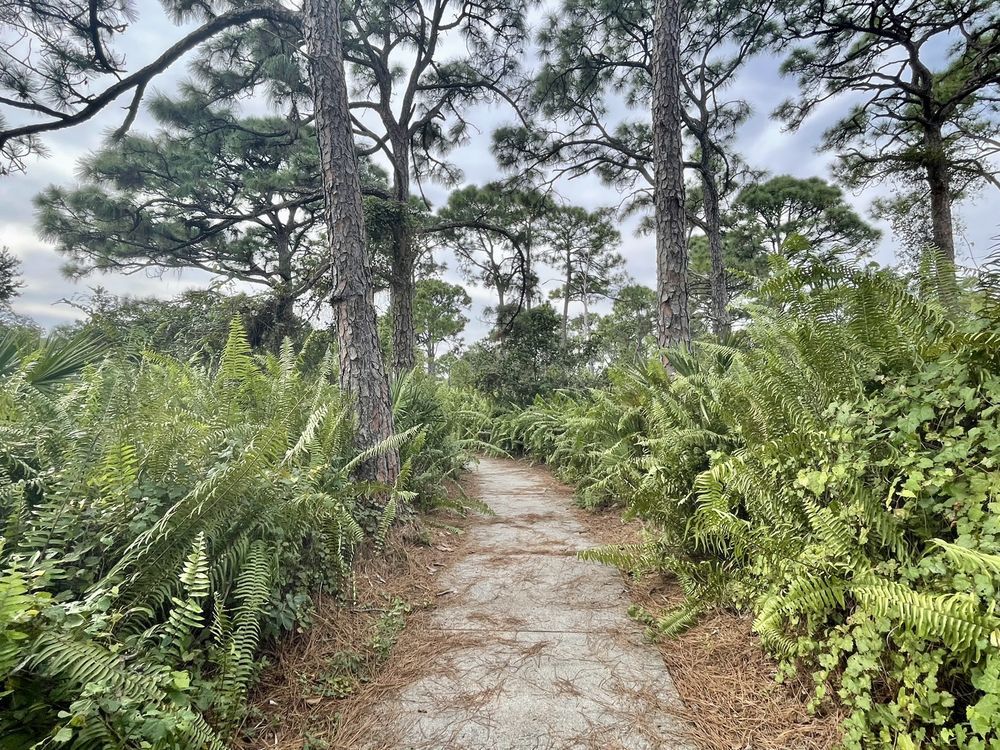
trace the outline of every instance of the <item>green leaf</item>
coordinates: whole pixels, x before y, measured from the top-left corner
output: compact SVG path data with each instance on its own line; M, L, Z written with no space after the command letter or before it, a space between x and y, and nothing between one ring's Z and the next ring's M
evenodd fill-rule
M73 737L73 730L68 727L61 727L53 738L54 742L62 744L71 741Z
M171 680L174 687L179 690L185 690L189 688L191 683L190 676L187 671L171 671Z

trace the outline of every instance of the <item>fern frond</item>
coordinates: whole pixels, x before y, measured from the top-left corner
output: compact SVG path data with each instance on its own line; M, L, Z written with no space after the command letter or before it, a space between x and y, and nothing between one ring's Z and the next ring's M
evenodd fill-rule
M937 638L951 647L960 650L970 649L978 651L991 644L1000 644L1000 619L982 612L976 598L963 594L941 595L918 592L900 583L886 580L868 579L853 586L852 591L865 608L875 614L889 618L925 637Z
M974 572L995 576L1000 575L1000 555L991 554L965 547L939 539L931 539L930 543L943 551L946 556L960 568Z
M578 551L576 556L582 560L595 562L629 572L639 572L655 568L657 561L657 552L653 544L649 543L626 544L610 545Z

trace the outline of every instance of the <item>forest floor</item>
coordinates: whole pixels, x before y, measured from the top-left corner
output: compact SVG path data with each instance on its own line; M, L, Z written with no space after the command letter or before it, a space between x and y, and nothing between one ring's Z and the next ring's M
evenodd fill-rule
M646 749L672 750L828 750L835 745L837 717L810 718L805 711L806 687L776 685L773 664L759 651L744 617L723 611L710 615L682 636L653 645L644 639L642 626L626 615L633 601L654 612L678 602L678 588L665 580L630 581L613 569L576 558L579 549L638 539L638 524L624 525L615 515L580 510L573 505L572 491L554 480L546 469L510 460L482 459L465 490L490 506L496 515L465 518L458 528L437 525L409 539L403 529L385 557L361 562L351 608L320 606L313 629L279 650L264 676L246 732L246 746L309 750L449 750Z

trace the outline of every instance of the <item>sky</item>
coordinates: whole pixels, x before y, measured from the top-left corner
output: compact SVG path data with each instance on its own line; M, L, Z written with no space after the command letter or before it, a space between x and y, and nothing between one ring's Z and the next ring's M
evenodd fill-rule
M80 281L69 280L60 273L63 260L48 243L37 236L32 198L49 184L68 186L75 184L77 161L99 147L108 131L120 124L127 101L123 98L86 124L43 136L48 156L31 160L25 173L0 177L0 246L7 245L22 261L25 286L14 305L15 312L31 317L46 328L73 321L83 313L70 303L87 298L92 287L101 286L113 293L136 296L172 297L187 288L203 288L215 280L205 272L194 270L95 275ZM735 146L753 168L775 175L830 177L832 155L816 151L822 133L845 112L846 102L835 99L824 104L795 132L785 132L768 115L782 101L795 93L795 82L779 75L780 58L769 54L750 61L728 90L731 97L749 100L755 113L739 132ZM491 130L513 119L509 110L486 104L469 111L468 118L474 126L470 140L453 151L450 159L462 170L466 184L481 184L498 178L499 170L490 152ZM1000 232L1000 191L990 189L973 202L955 208L961 234L957 239L960 262L976 266L988 256ZM166 19L156 0L137 1L138 19L121 38L116 47L125 54L129 70L142 66L185 32ZM652 285L655 278L654 237L635 233L637 218L622 222L622 250L630 275L639 282ZM592 176L555 184L560 197L589 209L618 205L623 197ZM474 304L465 340L475 340L489 329L482 310L493 299L491 291L466 285ZM185 76L183 61L155 80L154 91L170 94ZM845 196L866 219L873 199L888 192L884 186ZM875 259L882 263L893 263L896 240L886 225ZM426 196L437 206L447 200L448 188L427 184ZM452 260L439 254L436 260L452 266L446 273L449 280L461 283ZM132 128L136 132L151 131L151 120L143 113ZM542 277L543 286L553 287L556 279Z

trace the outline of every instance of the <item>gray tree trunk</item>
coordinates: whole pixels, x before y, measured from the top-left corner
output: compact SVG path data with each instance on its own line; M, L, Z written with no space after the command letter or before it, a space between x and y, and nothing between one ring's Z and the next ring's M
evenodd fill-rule
M529 231L527 245L527 251L525 252L524 279L524 291L525 306L527 311L531 311L532 307L532 300L534 292L534 282L531 251L532 252L530 229Z
M340 0L305 0L303 25L310 70L325 203L325 218L330 244L330 261L333 291L331 295L336 336L339 346L340 384L346 395L353 401L356 417L355 443L358 450L365 450L394 434L389 388L379 346L371 267L367 252L358 163L350 120L346 79L343 60ZM398 452L389 451L359 466L358 476L392 485L399 473Z
M272 338L275 351L279 351L285 337L292 335L295 329L294 312L295 298L292 294L292 279L293 275L290 237L287 233L281 232L275 238L278 261L278 274L280 281L275 293L275 299L273 309L273 333ZM294 213L289 220L294 219Z
M415 354L416 344L413 310L415 291L415 265L412 253L412 239L408 228L401 228L396 232L393 264L390 286L390 304L393 332L393 368L396 373L406 372L415 366L416 358Z
M711 145L704 137L701 141L701 161L699 169L703 185L705 222L709 247L710 263L710 287L712 314L715 334L721 339L727 338L731 331L731 323L727 309L728 293L722 239L720 201L716 177L711 161Z
M932 241L938 252L935 262L936 283L941 301L950 308L956 304L956 295L954 228L952 214L952 200L949 169L945 155L942 136L939 130L929 127L925 134L925 144L927 153L926 180L929 187Z
M413 313L415 290L415 276L416 253L411 223L408 214L410 191L410 157L408 132L396 133L392 143L395 157L394 174L395 197L400 214L393 228L393 255L390 276L390 306L393 328L393 370L398 373L411 370L416 364L416 342Z
M563 352L566 352L568 348L568 324L571 282L572 282L572 250L568 247L565 260L566 268L565 284L563 298L561 342Z
M663 348L689 342L690 338L688 310L688 258L686 242L683 174L680 45L680 0L655 0L654 15L652 127L653 140L655 221L657 253L658 341Z
M503 339L504 322L506 303L506 298L504 290L498 285L496 288L498 299L498 303L494 331L499 341Z
M432 377L436 376L437 367L436 364L436 344L429 340L426 346L427 370L428 375Z

